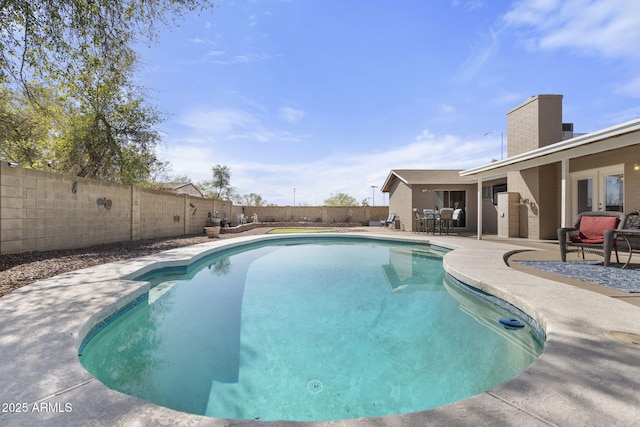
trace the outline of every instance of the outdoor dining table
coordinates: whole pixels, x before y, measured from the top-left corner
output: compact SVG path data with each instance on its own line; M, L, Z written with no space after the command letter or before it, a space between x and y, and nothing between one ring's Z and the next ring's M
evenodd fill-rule
M440 210L436 210L431 213L423 215L421 219L424 223L424 231L428 234L430 230L435 236L436 229L438 224L440 220Z

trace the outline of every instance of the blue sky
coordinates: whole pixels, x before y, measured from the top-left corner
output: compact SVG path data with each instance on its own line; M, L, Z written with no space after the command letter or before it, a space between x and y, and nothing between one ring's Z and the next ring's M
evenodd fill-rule
M155 104L169 116L163 126L164 140L157 154L171 163L174 175L187 175L194 182L210 179L212 166L219 164L230 167L232 185L239 194L258 193L270 204L291 205L320 205L333 193L347 193L359 201L375 198L376 206L387 200L379 190L391 169L463 169L483 165L501 157L501 131L506 154L506 112L536 94L563 94L563 121L574 123L576 133L590 132L640 117L640 0L536 0L528 1L450 0L354 1L336 0L223 0L211 11L191 15L177 28L162 30L158 43L140 49L145 63L139 75Z

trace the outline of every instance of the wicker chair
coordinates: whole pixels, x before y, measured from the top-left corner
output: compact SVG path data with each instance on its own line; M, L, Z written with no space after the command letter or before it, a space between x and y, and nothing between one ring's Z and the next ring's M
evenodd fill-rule
M613 249L616 253L616 260L619 264L618 251L618 246L622 246L628 253L628 259L621 268L627 267L631 260L634 250L640 250L640 214L638 211L627 214L622 226L614 230L606 230L604 234L605 238L604 245L604 265L607 266L610 264L610 254Z
M578 214L574 227L568 227L558 228L557 232L562 262L566 262L566 253L571 252L580 251L584 260L584 251L600 254L604 256L605 234L605 230L612 229L620 229L625 225L626 214L621 212L605 211L594 211L592 212L585 212ZM617 263L619 261L617 249L614 241L610 243L615 250ZM573 250L568 248L572 246L576 248Z

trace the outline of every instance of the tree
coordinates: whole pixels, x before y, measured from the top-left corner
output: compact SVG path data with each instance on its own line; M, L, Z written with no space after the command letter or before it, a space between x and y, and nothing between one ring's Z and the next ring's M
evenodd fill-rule
M32 167L45 167L50 160L60 172L125 183L139 182L148 178L156 161L155 148L161 136L156 128L162 118L160 113L146 102L143 89L133 84L138 58L133 47L142 35L153 41L157 36L156 25L169 23L169 19L181 17L185 12L214 6L209 0L128 0L124 1L98 0L87 2L72 0L5 0L0 3L0 21L4 25L0 35L0 82L5 96L12 96L0 102L0 137L3 157L15 158Z
M227 166L216 164L212 169L213 178L212 183L214 189L216 189L216 195L219 200L223 195L231 196L232 194L230 183L230 179L231 175L230 170Z
M238 197L235 192L234 188L230 186L230 179L231 175L230 170L227 166L216 164L212 169L212 180L207 180L200 182L194 185L207 197L212 198L232 200Z
M25 165L32 168L46 166L46 161L43 166L43 158L47 156L45 143L49 138L49 131L52 127L53 115L49 114L43 114L41 110L35 109L20 93L7 88L0 87L0 159L6 160Z
M160 113L153 107L146 104L142 89L132 84L137 55L126 49L122 51L87 57L83 69L75 70L76 80L64 86L60 93L65 101L65 113L59 124L58 135L50 149L57 161L56 168L67 173L90 178L132 184L148 178L156 162L155 149L160 137L157 127L161 120Z
M0 33L0 82L12 80L25 84L38 80L45 81L68 73L86 51L97 50L103 53L130 49L141 35L151 40L157 39L157 24L170 24L170 18L182 17L186 12L205 9L214 6L210 0L129 0L123 1L101 0L88 1L66 0L5 0L0 3L0 20L4 29Z
M235 198L235 202L240 205L249 206L265 206L266 202L261 196L255 193L249 193L251 194L237 195Z
M325 206L356 206L357 203L355 198L344 193L338 193L329 198L324 201Z

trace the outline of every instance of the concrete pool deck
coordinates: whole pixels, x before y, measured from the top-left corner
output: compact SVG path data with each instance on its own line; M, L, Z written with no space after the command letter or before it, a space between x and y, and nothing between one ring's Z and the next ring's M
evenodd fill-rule
M78 361L78 348L83 338L93 325L148 289L148 285L125 279L161 265L185 265L192 258L231 245L237 245L266 237L256 236L217 241L173 250L150 256L102 265L65 274L31 284L0 298L0 426L44 425L59 426L133 426L160 425L183 426L241 426L258 425L281 426L382 426L477 425L573 426L636 425L640 417L640 308L609 296L510 268L505 261L507 254L532 248L509 243L450 236L431 236L373 230L352 235L423 241L454 249L443 258L446 271L463 282L508 301L538 321L548 335L544 351L539 359L512 380L476 396L428 411L374 418L307 423L238 421L210 418L173 411L109 389L89 374ZM281 234L266 238L283 238Z

